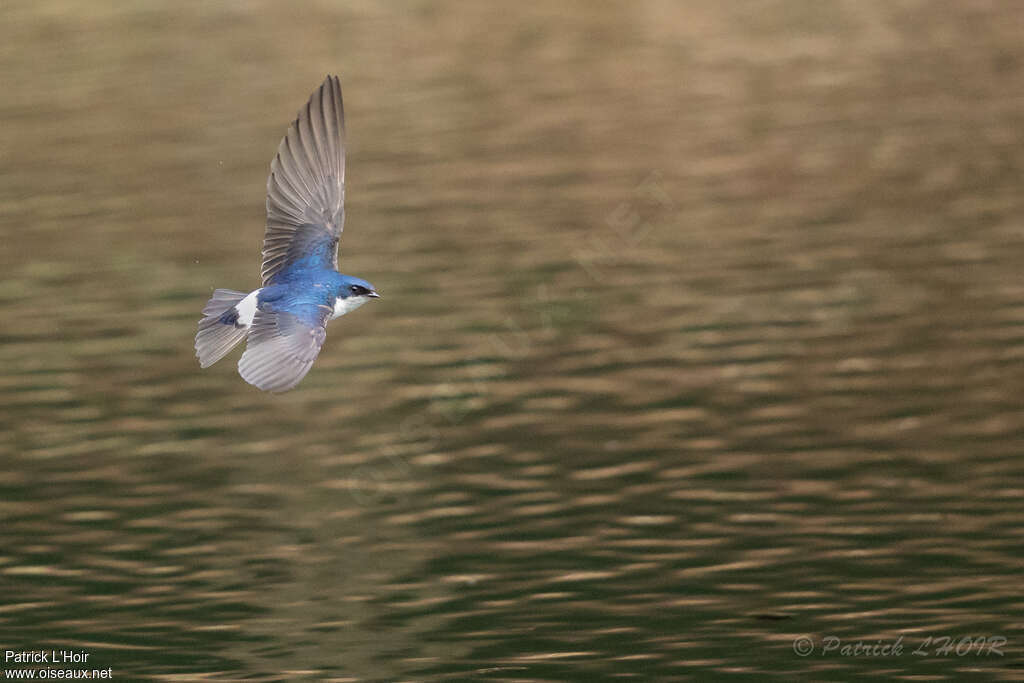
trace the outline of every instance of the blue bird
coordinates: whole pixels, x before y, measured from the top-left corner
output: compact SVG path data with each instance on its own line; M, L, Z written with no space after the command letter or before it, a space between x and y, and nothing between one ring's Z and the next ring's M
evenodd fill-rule
M337 249L344 222L345 128L339 77L329 75L305 105L281 142L271 167L267 185L267 220L262 253L262 287L249 293L217 288L205 307L195 340L195 350L202 369L216 363L244 338L248 344L238 363L239 374L247 382L265 391L282 392L294 388L309 371L325 340L327 322L354 310L379 295L369 282L337 272Z

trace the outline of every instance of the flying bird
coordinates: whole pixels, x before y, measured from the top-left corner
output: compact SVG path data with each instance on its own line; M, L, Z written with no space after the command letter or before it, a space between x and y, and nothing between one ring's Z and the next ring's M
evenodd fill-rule
M370 282L338 272L337 250L344 223L345 129L341 88L338 76L329 76L312 95L286 133L271 164L266 201L267 220L262 252L262 287L249 293L217 288L203 310L195 341L195 350L202 369L213 365L245 338L248 344L238 363L239 374L247 382L265 391L282 392L294 388L310 370L325 340L327 323L380 296Z

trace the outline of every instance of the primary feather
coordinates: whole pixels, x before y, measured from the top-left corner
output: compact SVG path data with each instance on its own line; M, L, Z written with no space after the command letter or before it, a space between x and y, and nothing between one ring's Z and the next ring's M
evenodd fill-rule
M258 311L252 326L247 347L238 364L239 373L246 381L263 390L277 392L289 390L295 386L305 377L319 353L326 336L326 322L333 309L325 306L317 306L305 316L282 311Z
M298 260L309 259L313 265L337 269L337 244L343 229L344 217L345 134L343 106L340 82L337 76L328 76L299 113L281 143L272 164L267 186L267 222L264 240L261 273L264 285L271 284L277 274Z

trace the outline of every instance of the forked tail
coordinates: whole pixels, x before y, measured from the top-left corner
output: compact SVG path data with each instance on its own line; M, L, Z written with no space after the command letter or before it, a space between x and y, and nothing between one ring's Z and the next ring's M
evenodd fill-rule
M238 316L229 314L241 300L246 297L247 293L224 289L217 289L202 311L204 317L198 322L198 330L195 341L195 349L202 368L208 367L220 360L235 346L248 335L249 327L237 324Z

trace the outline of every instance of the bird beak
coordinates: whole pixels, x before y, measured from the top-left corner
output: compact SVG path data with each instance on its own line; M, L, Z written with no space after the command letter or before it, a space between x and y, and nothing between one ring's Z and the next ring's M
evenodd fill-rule
M367 296L370 298L381 298L379 294L375 291L371 291Z

